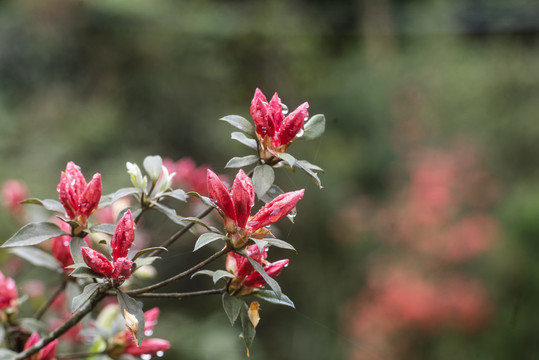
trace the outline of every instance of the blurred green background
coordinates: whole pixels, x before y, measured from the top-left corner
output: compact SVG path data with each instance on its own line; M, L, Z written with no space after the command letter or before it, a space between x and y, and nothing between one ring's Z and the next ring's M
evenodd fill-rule
M130 184L125 171L125 161L141 163L145 155L156 154L175 159L190 155L199 164L208 164L217 172L235 175L223 166L230 157L247 155L250 150L229 139L230 126L216 119L233 113L249 118L249 104L257 86L269 96L276 90L291 110L309 100L310 114L325 113L327 132L316 141L294 144L289 151L298 158L308 160L325 168L320 191L305 174L278 172L278 180L286 191L305 186L306 193L294 225L280 223L280 235L298 248L298 255L275 251L272 260L290 256L291 264L280 277L281 287L296 303L297 310L262 304L262 318L251 353L251 359L538 359L539 348L539 115L539 4L531 0L509 1L450 0L262 1L214 1L131 0L53 1L9 0L0 2L0 181L15 178L27 183L32 197L53 198L60 173L70 159L81 166L88 179L95 172L102 173L105 194ZM378 348L363 352L366 340L352 327L358 312L348 305L368 288L367 279L383 254L399 251L376 231L352 229L364 219L341 213L344 208L364 213L400 202L399 193L410 184L409 149L435 148L452 154L463 139L481 154L476 166L496 181L496 200L480 210L500 229L489 248L477 256L447 268L482 284L491 309L487 320L472 332L440 325L426 331L413 326L401 328L384 347L393 347L393 358ZM246 356L237 328L231 329L217 297L176 302L147 302L164 308L155 335L169 339L173 345L165 359L238 359ZM187 238L162 260L162 272L189 266L194 238ZM19 227L4 209L0 214L1 238L8 239ZM175 228L157 214L147 221L158 229L154 236L165 239ZM175 291L209 287L210 281L203 279L178 285ZM402 130L411 124L421 135Z

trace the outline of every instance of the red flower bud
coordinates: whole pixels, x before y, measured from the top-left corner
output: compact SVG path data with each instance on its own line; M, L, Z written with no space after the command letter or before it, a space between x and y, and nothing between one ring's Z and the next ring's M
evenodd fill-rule
M264 266L265 273L272 278L276 277L281 273L282 269L288 265L289 261L288 259L284 259L273 263ZM262 286L266 283L261 274L256 271L245 278L243 285L247 287L258 287Z
M16 306L16 303L18 296L16 285L15 281L11 278L5 277L0 270L0 309L2 309L13 306Z
M58 338L48 344L36 354L29 359L34 360L52 360L56 359L56 349L58 342ZM40 339L38 332L34 332L26 342L24 347L24 351L25 350L36 344Z
M109 278L113 277L114 267L106 257L102 254L90 248L86 247L82 247L81 249L84 262L90 267L90 269L97 273L101 274Z
M87 184L79 168L72 162L68 162L65 172L62 172L60 182L57 187L59 194L59 198L66 211L67 216L71 219L79 221L81 225L85 225L88 217L96 210L102 193L101 174L95 174L89 185Z
M129 248L130 248L134 240L135 235L134 232L135 225L133 220L131 211L127 210L120 220L116 226L114 234L111 243L113 260L116 260L123 257L123 258L127 257Z
M113 279L118 279L123 281L128 279L131 275L132 265L133 267L133 262L125 257L121 257L114 261L113 265L114 269L112 275Z
M236 218L237 227L244 228L250 215L251 209L254 204L255 197L254 188L251 179L246 175L242 169L240 169L234 181L231 192Z
M256 131L258 135L262 138L267 135L270 137L273 137L275 132L275 128L272 120L270 120L269 107L268 101L262 92L258 88L255 90L255 94L251 102L250 112L256 127Z
M217 175L209 169L207 171L207 177L208 195L215 203L224 214L225 216L230 218L235 221L236 220L236 216L232 199L228 189L221 181Z
M263 227L278 221L290 213L294 208L299 200L303 198L304 194L304 189L296 191L282 194L269 203L268 203L260 210L248 221L247 225L253 232Z

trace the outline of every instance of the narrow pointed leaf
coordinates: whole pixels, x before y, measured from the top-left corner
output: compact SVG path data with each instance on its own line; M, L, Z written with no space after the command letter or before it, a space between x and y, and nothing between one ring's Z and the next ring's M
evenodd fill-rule
M256 335L256 331L251 322L248 316L248 308L246 304L244 304L240 312L240 316L242 327L242 337L244 341L245 345L247 349L247 353L249 356L249 350Z
M125 309L129 313L135 316L138 322L138 332L135 334L139 344L141 344L143 339L144 333L144 329L145 321L143 312L141 304L136 300L132 298L120 290L116 289L118 301L120 302L122 317Z
M210 233L203 233L197 240L195 244L193 252L208 244L214 241L227 238L220 234Z
M136 259L133 263L133 272L137 269L141 267L146 265L150 265L154 262L159 259L161 259L161 257L155 256L151 257L140 257Z
M196 276L201 275L206 275L212 277L214 276L215 271L204 269L206 270L201 270L195 273L191 276L191 279Z
M115 231L116 225L112 224L108 224L102 223L104 224L96 224L91 227L90 226L89 232L92 233L102 233L110 235L113 235Z
M213 276L213 280L214 284L218 282L220 279L225 278L234 278L234 275L230 273L227 271L222 270L218 270L214 272Z
M325 171L320 167L314 164L313 164L306 160L297 160L302 163L300 164L303 166L314 171L319 171L323 173L325 173Z
M286 162L292 169L296 163L297 160L291 155L287 153L280 153L279 156L282 160Z
M240 116L236 115L229 115L220 119L220 120L228 122L230 124L240 130L250 135L255 136L256 136L255 132L255 128L253 124L248 120Z
M91 283L87 285L86 285L83 290L81 294L73 298L71 304L71 312L74 312L80 308L91 296L100 286L100 284L98 283Z
M222 300L223 308L232 326L233 326L236 320L240 313L242 306L244 302L237 298L228 294L229 293L223 293Z
M275 175L274 171L272 167L268 165L257 165L254 170L252 179L253 183L253 186L258 197L260 199L266 194L273 184L275 179Z
M322 114L317 114L313 116L305 123L303 135L302 134L301 139L311 140L317 138L323 134L325 130L325 126L326 122L325 116Z
M31 198L20 202L23 204L34 204L42 206L46 209L60 213L64 213L65 211L64 207L63 206L59 201L51 199L46 199L42 200L35 198Z
M216 208L216 204L208 197L199 194L196 192L192 191L187 193L188 195L193 196L199 198L205 205Z
M103 278L103 275L97 273L93 271L88 267L84 265L81 265L73 270L70 274L71 277L82 278Z
M141 250L136 253L132 260L132 261L136 261L141 256L154 251L157 250L164 251L168 251L168 249L164 247L149 247L151 248L146 248Z
M57 260L51 255L38 248L30 247L26 247L24 248L15 248L10 250L9 252L18 256L28 261L34 265L47 268L53 270L61 271L61 266Z
M271 290L267 290L257 289L253 291L251 295L271 303L281 305L289 306L293 308L295 308L295 306L293 302L289 299L289 297L284 294L281 294L280 298L277 297L275 293Z
M20 230L4 243L1 247L7 247L26 246L35 245L52 238L64 235L69 235L62 230L55 224L48 222L40 222L38 223L31 223L24 226Z
M170 192L163 193L163 196L168 197L169 197L185 202L187 201L187 197L188 197L184 190L180 189L176 189Z
M254 163L258 162L259 159L257 155L246 155L248 156L240 157L234 157L228 161L228 163L224 166L227 168L239 168L254 164Z
M297 252L295 248L289 243L285 241L279 239L269 238L264 238L263 240L265 241L267 245L273 246L284 249L292 250Z
M258 151L258 147L257 142L255 139L249 137L242 132L235 132L231 133L231 139L235 140L248 147L256 151Z
M0 359L7 360L15 360L18 354L10 350L6 349L0 349Z
M102 196L99 204L99 208L101 208L109 206L116 201L122 198L123 197L131 195L139 194L141 193L141 189L133 187L129 187L127 188L122 188L111 194L105 195Z
M249 261L255 270L256 271L261 275L268 285L274 291L278 298L280 298L282 293L281 289L278 283L266 273L261 265L256 261L250 257L246 257Z
M323 187L319 178L318 177L317 173L316 173L309 168L300 160L298 161L296 161L295 165L296 167L301 169L309 175L313 180L317 186L319 186L320 189L323 188Z

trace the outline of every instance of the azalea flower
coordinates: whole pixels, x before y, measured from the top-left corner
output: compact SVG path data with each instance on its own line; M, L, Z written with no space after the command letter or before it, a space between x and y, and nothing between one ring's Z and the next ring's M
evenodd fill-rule
M294 208L299 200L303 198L304 193L304 189L292 192L281 194L272 201L268 203L251 218L249 218L252 207L254 204L255 194L251 179L240 169L234 181L230 192L215 173L208 169L207 174L207 180L208 192L210 199L215 202L223 216L225 229L228 231L233 246L237 249L243 247L251 236L261 235L263 237L267 232L263 228L281 219L290 213Z

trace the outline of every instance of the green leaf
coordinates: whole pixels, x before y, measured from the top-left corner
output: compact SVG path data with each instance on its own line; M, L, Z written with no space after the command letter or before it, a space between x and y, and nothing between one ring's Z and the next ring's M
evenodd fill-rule
M273 184L267 192L259 199L265 203L271 202L273 200L278 196L285 193L284 192L278 185Z
M177 215L175 210L169 207L163 205L155 201L151 201L151 204L153 204L156 210L157 210L167 216L169 219L178 224L182 224L183 219L184 218L178 215Z
M124 316L124 310L133 315L134 315L138 322L138 332L136 333L136 337L139 345L141 344L143 339L144 333L144 327L145 323L144 314L142 309L142 305L136 300L130 297L119 289L116 289L118 300L120 304L122 316Z
M196 276L201 275L206 275L212 277L214 276L215 271L204 269L206 270L201 270L195 273L191 276L191 279Z
M226 238L224 235L220 234L213 233L209 232L211 233L205 233L200 236L197 240L195 244L193 252L208 244L214 241L219 240L225 240Z
M301 169L309 175L313 180L317 186L319 186L320 189L324 188L323 187L319 178L318 177L317 173L316 173L309 168L302 160L298 160L295 164L296 167Z
M317 138L323 134L325 130L325 124L326 122L324 114L316 114L307 121L304 126L304 131L300 139L312 140Z
M213 276L213 280L214 284L218 282L220 279L225 278L234 278L234 275L230 273L227 271L222 270L218 270L214 272Z
M26 329L31 331L29 332L46 332L47 330L47 325L43 322L34 318L22 318L24 319L20 319L19 324L20 322L20 327Z
M280 158L284 161L292 168L293 168L296 163L297 160L291 155L287 153L281 153L279 154L279 158Z
M248 316L248 308L247 304L244 304L240 312L240 316L242 328L242 332L241 336L245 343L247 349L247 353L249 356L249 350L256 335L256 331L251 322Z
M278 283L266 273L262 266L255 260L248 256L245 258L247 258L253 267L263 278L279 298L281 297L282 292Z
M2 344L3 343L5 338L5 334L6 334L4 326L0 326L0 344ZM2 356L2 352L0 350L0 356L1 354ZM3 349L0 349L1 350Z
M115 224L108 224L102 223L104 224L96 224L90 227L88 231L91 233L102 233L110 235L114 235L115 230L116 226Z
M235 140L248 147L256 151L258 151L258 147L257 142L255 139L249 137L242 132L235 132L231 133L231 139Z
M141 256L154 251L157 250L168 251L168 249L164 247L149 247L151 248L146 248L141 250L136 253L132 260L133 261L135 261Z
M61 266L57 260L51 255L47 253L40 249L32 247L27 247L23 248L15 248L10 250L9 252L18 256L28 261L34 265L47 268L52 270L61 271Z
M301 164L303 166L314 171L319 171L323 173L325 173L325 171L320 167L314 164L313 164L306 160L299 160L299 161Z
M40 222L38 223L31 223L24 226L20 230L4 243L1 247L7 247L26 246L35 245L52 238L64 235L69 235L62 230L55 224L48 222Z
M78 237L75 237L71 239L70 244L70 251L75 264L80 264L78 263L84 264L84 261L82 255L81 248L84 247L88 247L88 245L83 239Z
M93 271L88 267L84 264L85 265L81 264L73 270L70 274L71 277L82 278L103 278L104 276Z
M275 175L274 171L272 167L268 165L257 165L254 169L252 180L254 189L259 199L263 197L271 187L275 179Z
M297 252L295 248L292 245L285 241L279 239L269 238L264 238L263 241L264 241L268 244L267 245L273 246L284 249L292 250Z
M160 156L156 155L157 156L148 156L144 159L143 164L143 166L146 172L152 181L155 182L159 179L161 173L162 163L162 159Z
M64 213L66 211L65 210L63 206L60 202L56 200L50 199L41 200L36 198L32 198L24 200L20 203L25 204L34 204L42 206L46 209L60 213Z
M204 227L210 231L214 233L219 233L221 232L217 229L206 224L200 219L196 217L184 217L186 218L182 218L182 225L185 225L185 222L190 222Z
M230 124L243 132L248 134L252 136L256 136L255 129L253 123L243 117L236 115L229 115L220 119L220 120L228 122Z
M281 294L280 299L272 290L266 289L268 290L260 289L255 289L251 294L251 295L266 301L270 303L288 306L294 308L296 307L290 298L284 294Z
M134 262L134 266L133 271L143 266L150 265L154 262L159 259L161 259L161 257L155 256L151 257L141 257L137 258Z
M232 326L233 326L236 320L240 313L242 306L244 302L237 298L228 294L229 293L223 293L222 300L223 308Z
M128 187L130 188L122 188L111 194L107 195L103 195L100 200L99 207L100 208L106 207L109 206L116 201L126 196L137 194L140 194L142 190L138 188L132 187Z
M175 189L174 191L168 192L163 193L163 196L169 197L185 202L187 201L187 195L184 190L180 189Z
M257 155L246 155L248 156L240 157L235 157L229 160L227 164L226 163L225 168L239 168L250 165L256 163L259 159Z
M210 198L199 194L199 193L192 191L187 193L189 196L193 196L200 199L205 205L212 207L216 207L216 205Z
M91 283L87 285L86 285L83 290L81 294L73 298L72 302L71 303L71 312L74 312L80 308L92 295L99 288L101 284L97 283Z
M5 360L15 360L18 354L10 350L6 349L0 349L0 359Z

